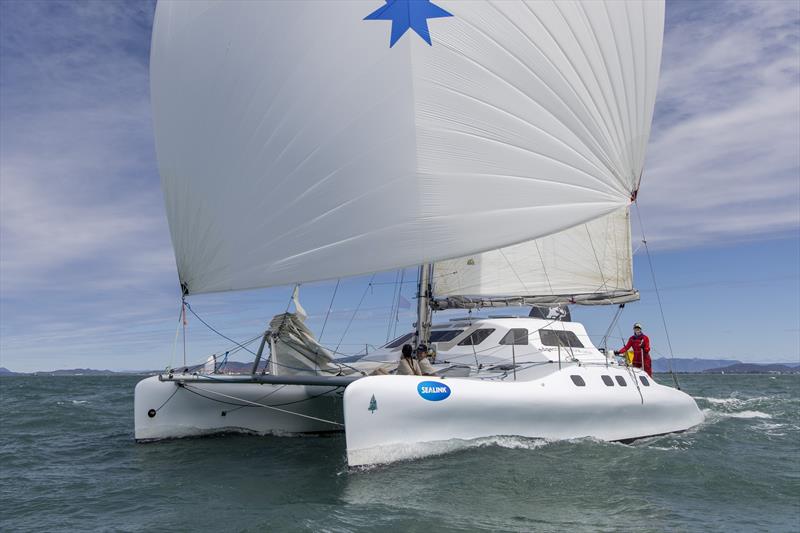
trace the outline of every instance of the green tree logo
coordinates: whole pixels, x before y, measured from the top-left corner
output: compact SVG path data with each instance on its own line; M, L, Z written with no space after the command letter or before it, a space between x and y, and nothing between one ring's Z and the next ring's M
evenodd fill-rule
M373 415L376 410L377 410L377 403L374 394L373 394L370 401L368 409Z

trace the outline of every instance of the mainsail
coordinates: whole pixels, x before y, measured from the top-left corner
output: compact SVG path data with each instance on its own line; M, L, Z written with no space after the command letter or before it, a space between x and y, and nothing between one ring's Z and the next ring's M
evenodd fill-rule
M275 1L263 2L158 2L151 52L151 88L158 160L180 281L186 294L262 287L356 275L475 254L543 237L604 216L625 207L638 188L655 98L663 31L664 5L659 1L525 2L377 0L373 1Z
M435 263L433 278L434 305L437 309L542 304L553 305L571 303L590 305L621 303L638 299L638 295L633 286L629 209L625 207L598 219L543 238L488 252Z

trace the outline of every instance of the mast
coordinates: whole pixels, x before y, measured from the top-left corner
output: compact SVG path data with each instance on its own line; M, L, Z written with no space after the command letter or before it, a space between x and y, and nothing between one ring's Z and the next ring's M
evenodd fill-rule
M417 300L418 298L416 329L415 335L416 345L427 344L430 337L431 321L431 310L430 303L432 294L431 287L431 274L433 265L429 263L420 265L419 270L419 278Z

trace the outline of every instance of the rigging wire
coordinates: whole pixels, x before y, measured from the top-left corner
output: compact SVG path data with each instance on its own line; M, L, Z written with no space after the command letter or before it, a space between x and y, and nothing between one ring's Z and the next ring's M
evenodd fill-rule
M372 285L376 274L372 274L371 278L362 294L358 304L355 309L334 351L337 353L356 315L359 310L362 303Z
M341 280L338 278L330 301L328 310L325 317L318 339L318 341L320 344L330 315L331 314L332 306L334 302Z
M214 394L223 397L248 404L257 407L261 407L278 411L283 413L297 416L317 421L342 427L345 425L337 422L299 413L283 409L270 405L266 405L229 395L219 392L201 388L193 385L191 387L187 384L183 384L183 388L198 395L203 396L191 390L193 388L210 394ZM229 403L219 400L214 400L222 403ZM334 390L340 387L335 387L331 390ZM325 394L332 391L327 391ZM213 400L213 398L206 398Z
M647 243L641 216L640 209L638 205L638 201L634 200L636 207L637 216L642 237L642 243L645 249L658 304L670 354L669 365L671 375L677 389L681 390L677 377L673 369L673 364L674 354L664 313L660 294L657 283L652 260Z
M607 350L607 342L612 330L617 323L621 315L621 313L624 308L625 304L619 304L619 305L611 322L608 327L608 328L603 336L601 344Z
M385 344L389 342L390 338L394 313L395 306L400 303L398 300L399 292L398 288L399 284L400 274L401 270L397 270L395 277L394 287L392 290L392 297L393 297L390 309L386 335Z
M185 310L187 305L187 303L184 296L182 299L182 314L181 321L183 329L183 365L186 366L186 330L187 322Z
M179 317L177 322L175 334L171 356L169 365L167 369L172 369L177 349L177 342L180 334L182 321L183 317L183 304L179 312Z
M400 280L398 290L398 297L397 304L394 315L394 321L393 325L391 338L396 338L396 332L399 321L399 314L400 306L402 299L402 291L404 282L405 272L405 267L401 271Z

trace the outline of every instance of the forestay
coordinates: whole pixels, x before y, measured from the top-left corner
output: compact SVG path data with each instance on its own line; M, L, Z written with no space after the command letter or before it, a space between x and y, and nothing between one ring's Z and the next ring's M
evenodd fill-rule
M187 294L242 289L355 275L473 254L545 236L605 215L626 205L638 187L654 102L663 29L664 2L500 2L436 0L433 4L400 0L337 2L324 1L158 2L151 51L151 83L157 153L180 280Z
M633 288L629 208L622 208L601 218L540 239L484 253L436 263L433 277L437 308L502 306L506 305L579 303L587 305L617 303L638 299L638 294Z

